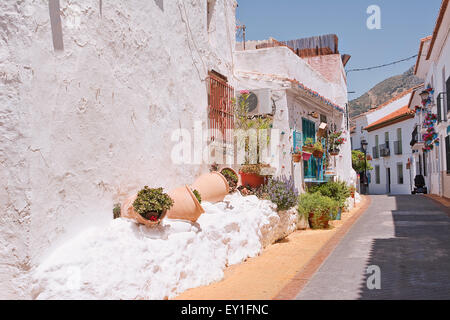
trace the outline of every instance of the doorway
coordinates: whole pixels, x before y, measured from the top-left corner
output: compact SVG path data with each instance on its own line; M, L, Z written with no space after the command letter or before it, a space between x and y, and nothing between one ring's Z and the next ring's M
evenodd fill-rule
M390 194L391 192L391 172L390 168L387 168L386 171L387 188L387 193Z

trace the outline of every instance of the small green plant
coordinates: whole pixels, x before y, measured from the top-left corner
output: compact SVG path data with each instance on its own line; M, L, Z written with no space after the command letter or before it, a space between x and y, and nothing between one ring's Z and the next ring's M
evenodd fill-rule
M226 179L229 185L230 189L230 193L234 192L236 190L239 179L237 175L231 170L227 168L226 168L222 170L221 173Z
M144 188L138 192L137 198L133 203L134 210L144 218L153 221L157 221L163 213L169 209L173 206L173 201L168 194L164 193L162 188L149 188L148 186L144 186Z
M193 194L194 194L199 203L203 202L202 201L200 193L196 190L193 190Z
M113 219L115 219L120 218L121 212L121 207L119 203L117 203L114 205L113 212Z
M338 204L332 199L323 195L319 192L315 193L307 193L303 194L299 197L298 204L298 214L308 220L311 228L314 229L324 229L328 228L329 222L332 219L336 216L338 208Z
M321 142L320 141L316 141L316 143L314 145L314 151L323 152L324 150L323 151L323 146Z
M294 181L292 176L288 179L284 176L277 179L269 179L268 184L262 187L262 194L264 198L273 202L277 205L278 210L287 210L295 206L298 196L298 191L295 186Z
M314 139L312 138L306 138L304 142L304 145L307 146L314 146Z

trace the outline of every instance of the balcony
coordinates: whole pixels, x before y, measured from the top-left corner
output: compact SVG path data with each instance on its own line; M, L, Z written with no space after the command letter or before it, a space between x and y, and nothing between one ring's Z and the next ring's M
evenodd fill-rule
M397 155L402 155L402 141L395 141L394 144L394 154Z
M373 147L372 151L373 159L379 159L379 148L377 147Z
M380 156L383 157L388 157L392 154L390 154L389 142L386 142L388 143L379 146L380 150Z
M416 126L413 132L412 133L412 139L410 143L412 150L422 150L424 146L424 143L421 132L422 131L420 125L416 125Z

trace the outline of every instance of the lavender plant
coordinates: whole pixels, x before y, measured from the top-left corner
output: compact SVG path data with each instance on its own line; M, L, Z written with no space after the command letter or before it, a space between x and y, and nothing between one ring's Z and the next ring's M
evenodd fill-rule
M268 185L263 186L262 192L262 196L266 199L271 201L277 204L278 210L287 210L295 206L297 202L298 195L299 195L298 191L295 186L293 177L291 176L289 179L284 176L276 179L270 179L267 184Z

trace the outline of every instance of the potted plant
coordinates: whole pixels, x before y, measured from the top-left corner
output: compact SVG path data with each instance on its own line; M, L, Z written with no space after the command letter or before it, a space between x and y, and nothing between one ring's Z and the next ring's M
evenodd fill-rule
M324 152L322 143L320 141L316 141L315 145L314 143L314 147L313 156L317 159L321 159L323 156Z
M237 173L234 169L230 168L223 168L220 172L226 179L228 183L230 190L229 192L232 193L236 191L236 190L239 186L239 177Z
M215 172L206 173L197 178L191 187L199 192L203 201L212 202L212 203L217 202L223 201L225 197L230 191L230 187L226 178L220 173L215 171Z
M186 185L170 191L169 195L173 199L174 203L172 208L167 212L167 218L172 219L181 220L185 220L193 222L196 222L197 220L204 211L201 205L202 197L199 191L195 189L192 189Z
M314 151L314 139L312 138L308 138L304 140L303 151L306 152L307 152L312 154Z
M303 194L299 197L297 209L300 216L308 220L309 224L312 229L327 229L329 226L329 222L333 213L336 208L336 204L334 200L328 197L324 196L318 192L316 193L307 193Z
M143 224L149 227L154 226L159 224L165 216L167 212L174 204L173 199L167 194L163 192L163 188L150 188L146 185L138 194L128 199L124 204L120 213L124 215L124 217L133 219L139 223Z
M241 176L242 185L246 187L246 186L250 186L252 188L258 188L264 184L265 180L265 176L261 175L261 169L266 166L268 166L269 165L257 164L245 164L241 166L239 173Z
M340 146L346 142L346 139L342 137L342 131L338 131L340 132L334 132L329 134L328 139L329 151L330 155L335 156L337 156L339 154L340 150Z
M299 163L302 159L302 149L301 151L300 147L296 147L296 148L292 156L294 164L295 163Z
M318 187L317 190L321 195L328 197L334 200L337 205L337 214L332 218L336 220L340 220L341 212L346 209L346 202L350 195L350 190L345 182L341 181L335 182L329 182Z

